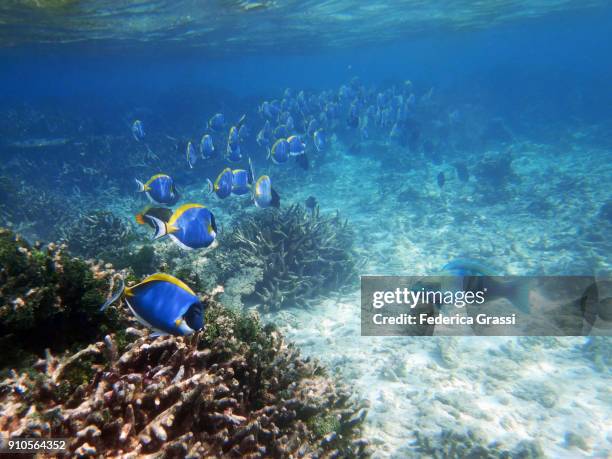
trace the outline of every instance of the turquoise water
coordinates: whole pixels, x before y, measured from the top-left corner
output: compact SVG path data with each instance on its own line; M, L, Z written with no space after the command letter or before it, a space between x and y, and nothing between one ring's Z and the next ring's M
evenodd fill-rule
M104 259L141 277L168 266L180 267L211 289L218 280L208 267L216 254L229 250L221 238L244 220L265 211L253 205L250 194L222 199L207 190L223 168L247 168L250 157L256 178L267 174L281 199L281 210L315 197L321 216L339 215L348 221L358 274L421 275L433 273L453 258L469 256L495 266L502 275L609 275L612 264L612 37L612 8L604 1L419 2L273 1L22 1L5 1L0 8L0 223L32 241L64 241L75 256ZM422 457L422 438L442 444L441 431L470 435L478 445L499 442L517 457L529 450L548 457L609 457L611 453L609 365L592 355L589 338L360 337L359 283L355 277L337 288L310 292L302 302L270 311L248 293L253 270L244 269L225 282L222 300L231 306L257 309L265 320L274 322L307 355L320 359L332 372L353 386L353 395L370 405L364 433L376 457ZM144 181L161 171L175 179L183 202L203 203L214 213L220 238L214 250L181 251L171 239L150 242L151 229L133 219L149 202L135 190L134 178ZM277 164L269 154L276 139L301 135L306 153ZM246 130L240 135L240 160L228 160L227 137L244 113ZM147 246L154 250L154 261L142 268L126 255ZM197 148L205 132L213 137L216 154L204 160ZM103 211L131 236L119 238L108 223L87 218ZM266 121L287 131L261 142L256 138ZM225 115L224 127L212 130L208 122L216 112ZM186 149L191 140L198 160L190 166ZM136 119L145 127L142 138L132 132ZM314 133L320 129L326 144L317 147ZM603 341L601 354L609 356L609 341ZM263 104L279 105L268 114Z

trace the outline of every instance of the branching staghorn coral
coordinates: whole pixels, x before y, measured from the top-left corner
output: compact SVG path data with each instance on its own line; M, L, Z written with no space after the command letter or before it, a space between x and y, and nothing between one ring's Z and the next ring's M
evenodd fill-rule
M260 305L264 311L274 310L289 306L303 306L319 294L338 289L346 285L356 275L356 260L352 247L352 233L346 221L342 221L338 213L330 217L321 215L317 206L311 214L298 204L282 210L268 209L243 218L229 235L221 238L220 249L214 254L221 273L221 283L249 268L259 268L259 276L255 281L254 291L246 300Z
M256 316L250 316L224 308L207 296L202 300L207 306L205 331L189 337L161 337L153 339L145 332L128 328L128 333L137 337L121 355L113 334L67 358L58 358L49 354L35 365L38 371L36 375L12 373L0 386L0 430L12 437L70 438L65 456L139 457L148 453L160 457L278 457L362 457L367 455L367 442L358 436L366 411L350 401L347 389L327 376L317 363L301 359L297 350L270 327L262 328Z
M70 251L81 257L101 259L113 262L120 260L126 255L128 245L135 237L132 227L111 212L98 210L87 214L83 214L64 227L60 228L60 236L67 244Z

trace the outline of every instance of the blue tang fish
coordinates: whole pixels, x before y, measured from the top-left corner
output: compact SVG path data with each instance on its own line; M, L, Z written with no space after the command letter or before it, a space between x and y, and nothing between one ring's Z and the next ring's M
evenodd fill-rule
M285 163L289 159L290 151L290 147L289 143L286 139L282 138L275 142L270 150L270 154L269 156L275 164L280 164Z
M132 125L131 130L133 136L136 141L140 141L144 139L145 135L144 128L142 122L139 120L135 120Z
M180 196L179 195L173 180L171 177L165 174L157 174L144 183L135 178L135 180L138 186L138 192L144 192L151 201L159 204L171 206L177 202Z
M211 182L209 178L207 181L208 183L209 193L214 192L219 198L223 199L227 197L231 194L232 190L233 182L233 171L229 168L225 168L218 176L214 183Z
M214 216L205 206L198 204L185 204L177 209L172 215L168 221L166 222L148 213L144 213L144 218L150 222L155 229L154 240L167 235L178 245L185 250L191 250L203 248L210 246L215 240L217 229Z
M137 320L145 326L153 330L155 336L172 335L186 336L202 329L204 324L204 307L195 293L182 281L170 275L163 273L157 273L148 277L138 284L132 287L125 287L123 283L120 291L102 306L99 310L104 310L121 296L125 301Z
M200 152L203 159L207 159L211 158L214 154L215 149L213 139L211 135L207 134L202 136L200 143Z

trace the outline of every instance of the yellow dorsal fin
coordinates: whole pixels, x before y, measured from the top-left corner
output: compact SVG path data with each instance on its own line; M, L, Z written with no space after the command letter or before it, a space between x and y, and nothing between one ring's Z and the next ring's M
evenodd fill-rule
M223 169L215 181L214 186L215 188L213 189L218 190L219 188L219 184L221 179L228 171L232 173L233 173L231 168L227 168Z
M150 282L157 281L169 282L179 287L195 296L197 295L183 282L175 277L165 273L157 273L148 277L142 281L139 285L143 285ZM128 288L126 288L125 291L128 296ZM133 295L133 293L130 294Z
M185 204L179 207L173 214L168 222L168 227L174 226L174 224L180 217L183 213L192 208L206 208L203 205L190 203L191 204Z
M157 174L153 176L143 185L145 186L145 190L149 187L152 182L159 178L164 177L168 177L168 175L166 174Z

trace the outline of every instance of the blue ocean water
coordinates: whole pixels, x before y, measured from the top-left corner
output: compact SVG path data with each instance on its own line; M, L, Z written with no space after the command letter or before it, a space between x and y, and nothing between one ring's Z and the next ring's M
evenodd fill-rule
M256 176L268 174L285 207L315 197L322 213L339 213L351 224L361 274L421 275L431 273L452 259L466 255L499 267L500 274L541 275L609 275L612 264L612 34L612 9L607 2L370 2L241 2L109 2L10 1L0 9L0 222L33 241L66 240L75 254L95 258L117 248L70 246L72 224L95 211L112 213L137 236L128 243L137 247L150 237L132 218L148 203L134 191L134 177L144 181L161 171L175 178L184 202L203 202L214 211L221 234L245 211L256 211L248 196L221 200L206 190L225 166L246 168L251 157ZM419 457L424 454L414 445L419 437L438 438L439 432L471 432L485 446L497 440L518 456L525 445L545 457L607 457L611 454L609 366L597 367L585 349L586 338L523 340L516 338L364 338L359 333L359 287L356 282L339 292L310 297L310 307L260 313L277 324L306 354L320 359L353 384L355 396L369 401L366 434L377 457ZM310 167L302 168L293 157L279 165L269 158L273 140L261 144L255 139L267 120L280 125L279 117L262 114L262 103L286 100L295 125L286 133L303 135ZM248 131L241 140L242 159L232 165L225 156L227 130L245 114ZM205 131L217 138L217 154L210 160L199 158L191 168L185 155L189 140L197 146ZM326 147L317 148L307 121L315 118L325 133ZM222 134L211 131L207 123L216 112L226 119ZM196 271L209 255L190 256L182 263ZM137 119L144 125L144 139L135 139L131 128ZM350 125L350 109L356 99L357 121ZM159 252L174 255L167 240ZM380 112L389 108L389 121L380 121ZM308 102L302 107L297 101L301 92ZM577 433L583 442L571 442Z

